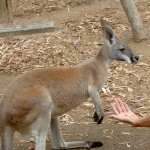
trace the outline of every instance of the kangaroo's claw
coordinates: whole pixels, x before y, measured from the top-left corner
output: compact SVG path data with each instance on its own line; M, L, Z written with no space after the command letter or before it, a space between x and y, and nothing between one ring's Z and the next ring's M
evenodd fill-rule
M104 117L97 114L99 113L95 112L93 116L94 120L94 122L97 122L97 124L101 124L102 121Z

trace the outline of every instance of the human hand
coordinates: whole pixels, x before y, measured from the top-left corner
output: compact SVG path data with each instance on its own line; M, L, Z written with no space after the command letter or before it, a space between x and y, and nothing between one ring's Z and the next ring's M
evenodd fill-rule
M112 111L113 109L114 114L110 115L110 117L125 123L131 124L133 126L137 126L138 122L141 117L137 115L133 112L131 111L128 105L119 98L117 98L116 97L115 102L111 103Z

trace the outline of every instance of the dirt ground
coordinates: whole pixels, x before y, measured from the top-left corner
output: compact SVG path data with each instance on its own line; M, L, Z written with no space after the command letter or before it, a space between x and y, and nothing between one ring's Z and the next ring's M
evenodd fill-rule
M92 5L88 5L83 1L75 0L71 1L67 0L62 1L52 0L47 1L35 0L12 0L14 15L13 23L20 23L50 20L54 21L56 28L54 32L50 33L14 37L0 38L0 94L2 94L9 84L17 75L35 68L50 66L66 66L76 64L95 55L102 46L103 42L100 25L100 18L103 18L110 22L119 37L126 41L140 57L139 63L135 65L126 64L125 62L113 62L110 68L109 78L104 87L104 90L100 94L106 113L110 110L110 102L117 96L124 98L134 111L140 115L144 116L150 114L150 59L150 41L149 39L136 43L132 38L132 33L127 18L123 11L119 1L101 1L98 3ZM103 147L96 149L109 150L150 150L150 128L134 128L128 125L116 122L110 119L106 116L102 124L98 125L93 122L94 105L90 99L82 105L61 117L61 125L63 136L67 141L78 140L99 140L104 144ZM145 30L145 33L150 34L150 4L149 0L138 0L136 4L140 12ZM17 132L16 132L14 150L31 150L34 145L34 138L29 139L29 141L24 141ZM47 149L51 149L49 138L48 137L47 145Z
M93 118L92 117L94 112L93 107L91 109L91 105L87 106L83 105L68 113L63 116L63 119L61 119L61 127L64 139L67 141L78 140L83 140L100 141L104 144L103 147L99 148L94 148L96 149L109 150L129 150L127 149L134 150L150 150L150 144L149 140L150 136L150 132L149 128L134 128L128 125L116 122L111 120L107 117L106 117L101 125L97 125L97 124L93 122ZM32 150L34 146L34 138L32 138L28 140L23 140L20 135L17 132L15 135L15 139L14 150ZM0 85L0 92L4 91L4 90L10 82L14 77L15 76L9 75L1 74L0 79L1 84ZM50 140L49 140L47 142L47 150L52 148L51 147ZM48 134L48 140L49 136Z

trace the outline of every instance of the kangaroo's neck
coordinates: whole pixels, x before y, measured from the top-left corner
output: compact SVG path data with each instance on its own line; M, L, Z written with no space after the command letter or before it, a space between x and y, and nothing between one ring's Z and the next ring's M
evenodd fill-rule
M107 49L105 45L103 45L101 49L98 53L96 57L97 61L99 61L101 64L106 65L107 69L108 69L112 61L109 56L108 50Z

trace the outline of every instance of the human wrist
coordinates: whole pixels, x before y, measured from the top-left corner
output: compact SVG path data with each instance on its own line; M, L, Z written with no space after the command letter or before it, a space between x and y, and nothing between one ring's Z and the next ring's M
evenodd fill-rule
M142 123L142 118L144 118L139 116L132 122L132 126L136 127L140 127L143 126Z

